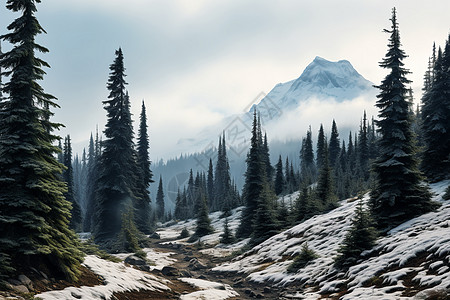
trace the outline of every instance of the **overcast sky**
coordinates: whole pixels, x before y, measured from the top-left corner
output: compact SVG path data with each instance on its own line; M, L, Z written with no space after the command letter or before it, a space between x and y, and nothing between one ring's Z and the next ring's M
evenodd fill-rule
M297 78L316 55L334 61L346 59L367 79L378 84L386 73L377 66L385 54L388 35L381 30L389 27L392 6L397 6L401 38L404 49L409 56L405 65L414 73L409 76L418 97L433 42L443 45L448 36L450 27L450 0L424 1L414 0L382 1L376 0L258 1L226 0L221 1L187 0L44 0L38 6L38 19L48 33L37 40L51 51L42 57L52 65L43 83L46 91L58 97L62 108L56 111L55 119L64 123L66 127L60 134L70 133L78 150L98 124L101 130L105 123L105 113L101 103L107 96L106 84L115 49L123 47L129 94L132 100L132 109L135 119L139 117L140 103L144 99L148 110L152 160L186 151L175 147L179 138L189 138L201 129L216 123L224 116L241 112L262 92L268 93L275 84ZM6 33L6 26L17 16L6 9L3 0L0 12L0 33ZM3 43L3 50L9 46Z

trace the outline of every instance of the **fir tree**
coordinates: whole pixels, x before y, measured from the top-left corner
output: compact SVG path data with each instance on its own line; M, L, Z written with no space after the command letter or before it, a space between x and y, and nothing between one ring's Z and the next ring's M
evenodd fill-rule
M329 160L331 168L335 168L336 163L338 159L340 152L340 144L339 135L336 123L334 119L333 118L331 135L329 143Z
M70 220L69 227L77 232L81 231L82 218L81 213L81 209L79 204L75 197L74 188L74 180L72 162L72 148L71 144L70 135L65 138L64 147L64 157L63 155L65 169L63 173L63 178L67 185L67 191L64 195L66 200L70 202L72 207L71 212L71 216Z
M302 144L300 156L301 160L301 181L306 182L310 184L315 181L316 175L316 168L314 160L314 154L313 149L312 136L311 127L309 127L306 138L303 139Z
M369 151L368 136L367 123L366 112L364 111L363 119L361 125L360 125L358 149L358 157L359 167L362 173L362 178L364 181L368 180L369 176Z
M316 189L315 193L323 208L323 209L328 210L337 207L337 198L335 194L335 189L333 180L332 175L332 171L329 164L328 154L327 147L327 143L325 140L324 144L324 148L322 162L322 166L319 171L319 175Z
M406 86L410 81L405 78L409 71L404 68L403 60L406 56L401 47L395 8L392 13L391 23L392 22L391 30L386 30L390 35L387 55L379 65L391 71L378 87L380 91L376 105L380 110L377 125L381 134L380 143L380 155L373 167L376 177L376 187L371 191L370 207L378 229L384 232L413 217L432 210L435 206L431 200L431 195L428 188L422 181L422 177L417 167L418 163L415 154L415 149L409 110L410 103L406 99L407 90Z
M249 244L253 246L258 244L264 241L278 232L278 226L276 217L276 212L274 208L274 204L276 197L273 192L269 187L268 183L264 181L263 188L260 194L258 199L257 208L252 226L253 226L253 230Z
M211 210L212 208L214 197L214 175L212 159L210 157L209 164L209 165L207 177L207 189L208 203Z
M316 162L317 170L321 170L324 157L325 157L325 142L326 144L325 137L323 127L323 126L321 123L318 135L317 146Z
M107 112L107 122L104 132L106 140L101 143L102 147L102 152L99 163L99 171L97 180L96 199L96 213L94 233L95 240L101 247L111 250L117 238L122 226L118 221L129 205L133 204L135 195L133 193L136 189L136 177L134 172L136 168L135 154L133 142L133 134L129 106L129 102L125 88L125 72L122 49L116 50L116 57L113 63L110 67L111 72L108 81L107 87L110 92L108 100L103 101L104 107Z
M272 183L273 177L273 173L274 169L271 164L270 160L269 145L268 147L267 133L265 133L264 136L262 148L263 155L263 159L265 163L266 167L266 174L269 184Z
M201 195L200 200L200 205L199 210L197 216L197 224L195 234L196 237L201 237L210 234L214 232L214 230L211 225L211 220L209 219L208 210L206 202L206 199L204 195Z
M160 175L160 177L157 194L156 198L157 212L156 210L158 220L163 221L164 219L165 208L164 195L162 178Z
M258 200L263 189L265 180L265 165L261 157L261 142L259 137L261 136L260 127L257 118L256 111L255 109L252 130L251 144L249 152L247 156L247 169L245 175L245 182L243 192L243 198L245 207L242 212L240 224L236 233L237 237L244 238L249 237L253 230L253 220L258 207Z
M87 172L86 187L85 191L86 205L86 211L83 225L83 229L85 232L89 232L93 229L92 227L94 214L95 202L95 191L97 182L98 170L98 158L95 150L95 146L94 141L92 133L90 137L88 155Z
M360 257L360 254L365 250L371 249L374 246L377 235L376 230L373 226L373 222L370 217L369 212L364 209L363 206L362 200L360 200L357 207L353 218L351 227L345 237L343 243L338 250L339 254L335 261L335 266L339 268L347 268L355 264Z
M136 157L138 179L135 185L136 190L134 197L135 201L134 205L135 213L135 222L138 229L145 234L149 234L151 230L150 211L150 203L151 201L149 193L149 189L150 183L154 182L152 178L153 175L150 169L151 163L149 157L149 140L147 130L147 123L146 108L143 100L141 108ZM128 95L126 97L127 103L129 109L129 100ZM162 215L157 213L158 217L162 217L164 213L163 210ZM125 115L132 116L129 112Z
M283 192L285 183L283 171L283 167L281 155L280 154L278 162L276 165L276 172L274 186L276 195L280 195Z
M0 55L0 68L9 80L3 85L4 101L0 103L0 262L0 272L12 271L11 266L22 269L31 266L40 269L44 266L54 275L75 279L78 275L82 254L77 248L77 238L68 225L70 217L70 203L62 196L67 190L61 176L63 165L57 162L55 157L59 149L53 145L58 139L52 132L62 126L49 120L53 114L50 109L58 106L55 97L45 92L38 82L43 79L45 72L41 67L50 67L46 62L34 55L36 51L43 53L49 52L46 48L36 43L35 38L38 34L45 32L35 17L37 0L25 0L21 1L7 0L6 7L13 12L18 12L20 16L7 27L11 32L0 37L12 45L12 49Z
M434 69L434 79L428 91L426 91L422 99L423 104L422 109L423 131L425 146L425 150L423 154L422 168L426 176L433 182L450 178L450 122L448 121L450 113L450 36L446 43L444 53L439 49L437 58Z
M228 218L225 218L224 223L224 231L222 235L221 236L220 243L225 244L231 244L235 242L236 240L229 226Z

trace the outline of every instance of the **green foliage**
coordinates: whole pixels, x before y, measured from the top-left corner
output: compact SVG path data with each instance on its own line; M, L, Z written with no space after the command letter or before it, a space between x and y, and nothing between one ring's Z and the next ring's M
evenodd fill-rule
M4 98L0 105L0 251L3 259L1 272L9 272L6 261L10 259L10 266L25 268L35 265L44 264L54 275L63 274L68 280L76 280L80 273L79 268L83 255L77 248L78 238L69 228L70 204L63 196L67 189L61 177L63 167L55 158L59 150L54 144L59 138L52 133L63 125L50 121L53 114L52 109L58 106L55 97L45 92L38 82L43 79L45 72L42 67L50 67L46 62L35 56L36 52L45 53L49 50L36 43L36 36L45 32L36 18L36 1L30 0L19 1L7 0L6 5L9 10L20 15L8 27L9 32L0 38L13 45L10 51L0 55L0 68L10 81L3 85Z
M137 228L134 222L134 215L130 207L126 212L122 214L122 223L121 230L118 236L116 243L115 249L112 250L115 252L136 252L140 250L139 241L139 237L140 233Z
M118 258L110 254L103 250L100 250L98 246L94 243L93 239L90 239L86 241L82 241L79 248L84 254L89 255L96 255L102 259L114 262L121 262L121 259Z
M296 256L295 257L293 263L288 267L287 271L290 273L294 273L303 268L310 262L319 257L313 250L309 248L307 243L305 242L302 247L301 252Z
M209 218L205 195L200 198L200 208L199 212L197 216L197 224L195 232L195 236L197 237L201 237L210 234L214 232L214 230L211 225L211 221Z
M450 200L450 185L449 188L448 186L444 195L443 194L443 199L446 200Z
M165 206L164 199L164 195L162 178L160 175L160 178L157 192L156 201L157 206L156 213L158 220L162 221L164 220Z
M283 167L281 155L280 154L278 162L276 165L276 172L274 186L276 195L280 195L283 191L284 190L285 180L283 172Z
M253 230L249 244L253 246L258 244L264 241L277 233L279 227L276 216L275 205L276 197L273 191L269 187L268 183L265 183L262 191L258 200L258 204L256 213L254 219L253 226Z
M231 244L235 242L236 240L230 228L229 229L228 218L225 218L224 223L224 231L222 235L221 236L220 243L225 244Z
M410 102L407 96L408 88L405 86L411 82L405 78L409 71L403 67L403 60L406 56L401 47L395 8L391 19L392 25L390 30L384 30L390 34L387 54L379 66L389 70L390 72L378 87L380 91L376 105L380 110L377 123L381 137L379 141L379 156L373 165L375 176L375 186L371 192L370 207L378 229L385 232L411 218L430 211L436 208L436 204L431 201L431 194L428 187L423 183L423 179L419 171L413 132L411 126Z
M359 202L352 220L352 224L350 229L345 237L343 242L338 251L340 254L335 260L335 266L339 268L347 268L355 264L360 258L360 254L365 250L371 249L374 246L377 235L376 229L373 226L373 221L370 216L368 211L363 206L362 200L359 200Z
M184 227L180 234L178 238L181 239L186 238L190 236L189 232L186 227Z

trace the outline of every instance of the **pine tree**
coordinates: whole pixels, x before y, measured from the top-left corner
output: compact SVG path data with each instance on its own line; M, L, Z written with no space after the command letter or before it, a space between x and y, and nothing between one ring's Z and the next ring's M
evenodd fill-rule
M150 183L154 182L152 179L153 175L150 169L151 163L149 157L149 140L147 130L147 123L146 108L143 100L142 102L138 135L136 159L138 179L136 183L136 191L134 196L135 200L134 207L135 211L134 215L137 228L142 232L146 234L150 234L152 226L150 219L150 203L151 201L149 193L149 189ZM128 97L126 97L128 106L129 108L129 102ZM161 215L157 213L160 217L164 214L164 210ZM132 116L129 112L127 115Z
M159 184L156 199L157 211L156 211L158 219L159 220L163 221L164 219L165 208L164 195L163 186L162 177L160 176Z
M251 144L249 152L247 156L247 169L245 175L245 182L243 192L243 198L245 207L242 212L240 224L236 233L237 237L244 238L249 237L253 230L253 220L258 207L258 200L263 189L265 180L265 165L261 157L261 141L260 139L261 133L259 129L260 127L257 118L256 111L255 109L252 130Z
M339 135L336 123L334 119L333 118L331 135L329 145L329 159L331 168L335 168L340 152L340 144Z
M208 210L206 202L206 199L204 195L201 195L200 200L200 205L199 210L197 216L197 224L195 234L196 237L201 237L210 234L214 232L214 230L211 225L211 220L209 219Z
M285 183L283 171L283 167L281 155L280 154L278 162L276 165L276 172L274 186L276 195L280 195L283 192Z
M303 139L302 144L300 156L301 160L301 181L306 182L310 184L315 181L316 177L316 168L314 160L314 156L312 138L312 134L311 127L309 127L306 138Z
M235 242L236 240L229 226L228 218L225 218L224 223L224 231L222 235L221 236L220 243L225 244L231 244Z
M317 170L321 170L324 157L325 157L325 142L326 144L325 137L322 123L320 126L317 143L317 147L316 162Z
M395 8L392 13L391 23L392 22L391 30L386 30L390 35L387 55L379 65L391 71L378 87L380 91L376 105L380 110L377 125L381 134L380 143L380 155L373 167L376 177L375 188L371 191L370 206L377 228L384 232L413 217L432 210L435 206L431 200L431 195L428 188L422 181L422 177L418 169L409 111L410 104L406 98L407 89L405 85L411 82L405 78L409 71L403 67L403 60L406 56L401 47Z
M96 201L96 212L94 233L95 241L103 248L111 250L116 240L121 229L122 224L118 221L129 206L133 204L135 195L133 193L136 189L135 184L137 180L134 172L136 168L135 154L133 144L133 133L129 108L129 103L125 88L125 72L122 49L116 50L116 57L113 63L110 67L111 72L108 81L107 87L110 92L107 100L103 102L108 117L104 132L106 140L101 143L102 147L102 151L99 163L99 171L97 180Z
M358 160L360 169L362 173L362 178L364 181L368 180L369 176L369 151L368 136L367 123L366 112L364 111L363 119L361 125L360 125L358 149Z
M66 200L70 202L72 207L71 212L71 216L69 226L72 229L77 232L81 231L82 218L80 205L75 197L74 188L74 180L72 162L72 149L70 135L65 138L64 147L64 163L65 169L63 173L63 178L67 185L67 191L64 195Z
M75 279L80 274L79 267L83 255L77 248L77 238L68 225L70 217L70 203L62 196L67 190L61 178L63 167L55 158L59 148L52 145L59 139L52 133L62 125L49 121L53 114L50 109L58 106L55 97L45 92L38 82L46 74L42 67L50 67L46 62L35 56L36 50L44 54L49 50L35 42L35 37L39 34L45 32L35 17L37 0L25 0L21 1L7 0L6 7L13 12L17 12L21 15L7 27L11 32L1 36L0 38L11 43L13 49L0 55L0 68L9 80L3 85L4 101L0 103L0 266L0 270L2 277L7 272L13 271L11 267L23 269L32 266L39 269L43 266L49 270L52 276L64 276L69 279Z
M448 40L447 40L444 53L439 49L437 58L434 68L434 79L428 91L426 91L422 99L423 104L422 109L423 131L425 146L425 150L423 154L422 168L426 176L433 182L450 178L450 122L448 121L450 114L450 35Z
M276 199L275 195L269 187L268 183L264 181L263 189L260 194L258 200L257 208L252 226L253 226L253 230L249 244L252 246L256 245L264 241L278 232L278 228L279 226L276 217L276 212L274 208L274 203Z
M377 236L376 230L373 226L373 222L371 219L368 211L364 209L362 201L360 199L353 218L351 227L345 237L343 242L338 251L340 253L335 262L335 266L339 268L347 268L355 264L360 257L360 254L365 250L371 249L375 245L375 241Z
M85 196L86 200L86 211L83 226L83 231L89 232L93 229L92 227L94 214L95 204L95 192L97 184L98 168L98 158L95 149L93 135L91 134L90 138L88 154L87 173Z
M227 155L225 133L219 140L218 153L218 157L214 177L214 191L215 195L214 206L211 211L215 211L220 210L224 212L229 213L232 206L233 199L231 182L230 173L230 169Z
M337 207L337 198L335 194L335 189L333 180L332 175L332 171L330 167L328 156L328 152L327 147L328 149L326 139L324 143L324 148L322 162L322 166L319 171L319 175L317 185L315 192L316 195L321 204L323 209L328 210Z
M265 163L266 167L266 174L269 184L272 183L273 178L273 173L274 169L271 164L270 160L269 145L268 147L267 133L264 134L264 135L262 151L263 151L263 159Z
M212 208L214 197L214 175L212 159L210 157L209 164L209 165L207 177L207 188L208 204L211 210Z

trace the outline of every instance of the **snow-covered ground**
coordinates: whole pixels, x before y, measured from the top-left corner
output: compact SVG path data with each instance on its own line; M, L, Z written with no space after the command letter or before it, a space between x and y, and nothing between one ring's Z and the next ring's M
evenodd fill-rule
M337 250L349 227L352 216L358 202L350 202L342 201L340 207L326 214L314 217L267 240L246 253L212 269L218 272L240 272L251 281L282 286L286 286L292 283L319 287L316 296L320 293L330 294L339 290L339 286L347 286L348 292L343 299L402 299L401 295L408 286L403 280L408 274L413 283L426 290L420 293L422 295L430 291L450 290L450 202L441 199L450 181L444 181L431 186L435 195L434 200L442 202L442 206L437 211L425 214L409 221L390 231L388 235L379 239L374 249L365 253L367 259L350 268L346 274L338 273L333 267L333 261L337 254ZM318 254L318 258L296 273L287 273L287 268L292 262L294 256L298 253L305 242ZM422 255L424 262L419 262L418 265L410 266L412 259ZM369 282L380 279L382 287L377 288ZM367 194L362 201L369 199Z
M226 299L239 296L239 294L235 291L228 285L204 280L200 279L188 278L180 278L180 280L200 289L200 290L195 292L180 296L180 300L194 300L198 299L219 300Z
M106 284L92 287L83 286L79 288L75 287L69 287L63 290L44 292L35 296L44 300L84 299L93 300L110 299L114 292L136 291L141 289L148 290L157 290L161 291L170 290L167 285L168 281L164 279L156 277L152 275L127 266L123 263L116 263L101 259L93 255L89 255L85 258L84 265L90 269L96 274L103 276L104 280Z

